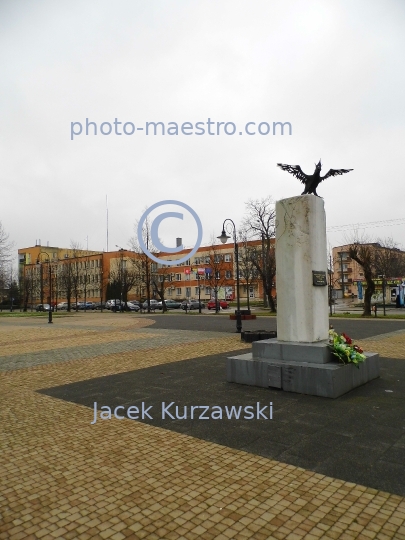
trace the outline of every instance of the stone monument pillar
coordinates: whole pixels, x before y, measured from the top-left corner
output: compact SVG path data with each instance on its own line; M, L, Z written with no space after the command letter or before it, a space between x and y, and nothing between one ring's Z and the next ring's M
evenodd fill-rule
M252 345L252 353L227 358L227 381L254 386L279 388L287 391L335 398L379 376L380 372L378 353L366 353L366 360L357 367L352 364L341 364L332 356L328 341L329 322L328 313L328 297L326 223L323 198L310 194L281 200L276 203L276 239L277 339L255 341Z
M277 337L279 341L308 343L319 342L327 342L329 326L328 321L327 253L326 236L326 219L323 199L312 195L304 195L276 201L276 271L277 303Z

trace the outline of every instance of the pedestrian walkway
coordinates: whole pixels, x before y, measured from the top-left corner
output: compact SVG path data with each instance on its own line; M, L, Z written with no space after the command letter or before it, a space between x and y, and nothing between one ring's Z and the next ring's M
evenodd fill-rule
M46 395L39 390L155 366L168 366L173 362L221 354L251 346L241 344L239 335L219 332L154 328L153 317L104 314L81 314L56 320L54 325L46 325L45 319L9 319L0 328L0 400L1 444L0 540L38 539L205 539L285 539L290 540L327 538L346 539L405 539L405 501L401 496L348 482L181 433L128 419L100 421L91 426L92 414L88 407ZM400 363L404 357L405 334L401 331L374 339L364 339L361 344L370 350L369 343L384 356L393 355Z

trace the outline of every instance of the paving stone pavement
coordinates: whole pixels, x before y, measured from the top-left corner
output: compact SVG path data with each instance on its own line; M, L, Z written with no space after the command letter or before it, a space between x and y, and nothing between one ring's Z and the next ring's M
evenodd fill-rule
M139 422L115 419L90 425L88 408L40 394L36 390L112 374L235 350L243 348L238 335L205 332L153 329L153 318L97 316L81 314L77 316L58 319L54 326L44 327L44 320L9 320L0 326L1 366L9 365L0 375L0 443L1 447L0 462L0 539L110 539L114 540L133 539L280 539L294 540L327 538L392 539L405 540L405 501L402 497L329 477L300 468ZM364 347L398 359L404 358L405 333L360 342Z

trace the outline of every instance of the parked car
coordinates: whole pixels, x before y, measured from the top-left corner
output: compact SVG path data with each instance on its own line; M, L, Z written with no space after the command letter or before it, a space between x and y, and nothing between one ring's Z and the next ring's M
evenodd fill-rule
M128 301L127 303L127 307L128 307L130 311L134 311L136 312L140 311L140 307L139 302L135 301Z
M181 302L174 301L174 300L169 299L164 301L167 309L180 309L181 305ZM163 308L162 302L159 302L156 307L157 309L162 310Z
M121 302L121 300L119 299L109 299L111 300L107 300L107 301L105 304L106 309L112 309L112 307L119 306L120 306Z
M94 303L89 301L90 302L80 302L79 305L79 309L82 310L94 310Z
M187 305L187 310L190 310L199 309L199 306L201 306L201 308L205 308L205 303L201 301L195 300L188 300L190 301L186 301L182 302L181 307L181 309L185 310Z
M57 304L57 309L60 310L67 310L68 308L68 302L61 302Z
M208 310L215 309L217 304L218 308L219 307L222 309L228 309L229 307L229 303L224 300L218 300L216 304L215 300L210 300L207 304L207 306Z
M151 310L155 310L157 308L158 302L157 300L153 299L151 299L150 302L150 306ZM148 302L146 301L144 301L142 305L142 308L145 310L149 309L148 308Z
M103 302L97 302L95 303L94 304L94 309L97 310L106 309L106 304Z
M47 311L47 312L51 311L51 306L48 304L38 304L35 309L36 309L37 312L42 311ZM53 312L53 307L52 310Z

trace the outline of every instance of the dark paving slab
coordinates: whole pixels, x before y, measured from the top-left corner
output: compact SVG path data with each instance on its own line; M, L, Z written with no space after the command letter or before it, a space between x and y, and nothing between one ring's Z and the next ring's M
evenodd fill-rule
M223 314L216 315L212 314L206 315L198 315L194 314L182 315L178 313L165 315L159 314L150 316L156 322L148 328L167 329L174 329L204 331L212 331L233 333L236 329L236 321L231 321L227 315ZM401 330L405 330L405 320L395 320L369 319L365 320L359 319L337 319L333 318L329 320L337 332L345 332L351 337L358 340L369 338L374 336ZM258 317L256 320L242 321L243 330L263 330L272 331L277 330L277 321L276 317Z
M227 356L245 352L246 350L177 362L52 388L39 391L44 394L89 407L89 429L94 417L94 402L98 402L98 409L105 405L113 409L119 405L125 406L117 413L123 415L129 406L154 406L149 412L154 420L143 420L152 425L295 465L337 478L405 496L405 364L403 360L381 359L381 377L335 400L229 383L225 382L225 360ZM258 401L261 407L267 406L265 413L269 416L269 402L273 403L273 419L226 419L226 407L253 406L256 414ZM190 408L192 406L209 406L208 416L213 406L219 406L223 412L223 420L190 419ZM174 404L169 410L176 419L162 419L162 402ZM177 404L179 417L184 415L184 407L187 406L187 419L177 419L174 412ZM204 412L197 409L194 414Z

